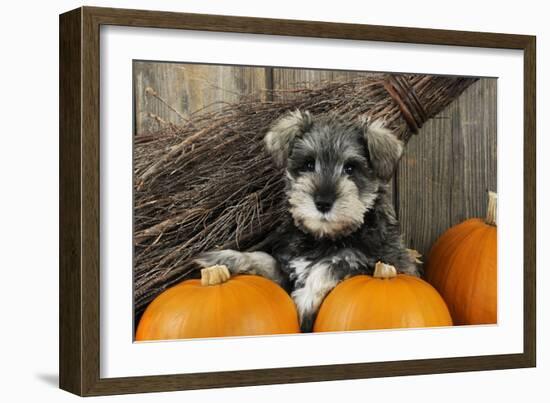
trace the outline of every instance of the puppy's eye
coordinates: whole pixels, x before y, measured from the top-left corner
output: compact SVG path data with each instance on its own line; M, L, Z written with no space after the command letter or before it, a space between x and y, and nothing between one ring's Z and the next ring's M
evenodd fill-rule
M355 167L352 163L346 163L343 168L344 173L348 175L352 175L354 173Z
M307 172L313 172L315 169L315 160L311 159L309 159L305 161L302 167L302 171Z

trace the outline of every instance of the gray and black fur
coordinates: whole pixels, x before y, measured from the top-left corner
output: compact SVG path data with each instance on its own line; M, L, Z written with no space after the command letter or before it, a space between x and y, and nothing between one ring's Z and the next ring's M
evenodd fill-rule
M260 252L243 253L231 250L213 251L200 255L196 261L201 265L226 264L232 273L248 273L266 276L285 287L296 303L303 331L311 331L318 310L325 296L344 278L363 273L371 274L377 261L394 265L399 272L418 275L418 266L403 244L397 219L387 193L388 183L403 152L403 144L379 122L346 122L333 115L313 117L307 112L295 111L278 118L265 137L265 144L277 165L285 168L288 216L283 224L270 236L274 241L270 253Z

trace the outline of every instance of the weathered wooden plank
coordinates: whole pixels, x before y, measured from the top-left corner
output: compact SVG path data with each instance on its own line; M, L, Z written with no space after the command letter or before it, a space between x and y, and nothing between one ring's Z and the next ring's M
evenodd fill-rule
M397 204L402 227L407 245L426 255L437 238L448 228L468 218L485 216L488 189L495 190L497 177L496 168L496 123L496 79L480 79L436 117L426 123L419 133L410 140L405 155L398 168L397 177Z
M275 90L280 90L304 88L310 88L323 82L332 80L333 74L331 71L325 70L297 69L285 68L273 68L273 86ZM284 93L281 93L280 99L285 99ZM288 96L292 96L290 93Z
M410 140L404 155L398 167L396 178L397 208L399 218L407 247L415 249L424 255L428 252L433 240L450 225L449 215L450 203L449 196L451 187L452 171L452 161L450 157L452 150L452 130L451 119L453 103L435 118L426 123L417 136L413 136Z
M279 90L305 88L311 88L324 82L329 82L334 80L347 79L351 79L359 76L360 75L367 75L371 73L355 71L345 71L327 70L311 69L289 68L273 68L273 88ZM283 100L286 98L284 92L279 94L279 99ZM288 96L292 96L290 93Z
M487 204L487 190L496 191L497 179L496 167L497 163L496 148L496 79L482 79L474 84L456 100L456 113L452 116L453 136L453 179L451 191L451 204L450 219L452 224L460 222L468 218L485 216Z
M179 124L190 118L192 114L205 109L212 111L218 110L223 107L224 103L237 102L248 96L265 96L266 80L266 69L261 67L231 66L212 65L181 63L166 63L139 61L134 63L135 133L144 133L157 130L163 125L162 121Z

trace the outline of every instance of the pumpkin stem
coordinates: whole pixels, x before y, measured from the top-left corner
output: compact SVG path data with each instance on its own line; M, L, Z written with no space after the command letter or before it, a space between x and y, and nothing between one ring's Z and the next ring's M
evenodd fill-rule
M397 271L395 267L391 265L383 263L379 261L378 261L375 266L373 277L376 278L385 279L389 279L393 278L397 276Z
M488 202L487 213L485 221L488 225L496 226L497 212L497 193L490 191L488 193Z
M208 286L221 284L227 281L230 277L230 273L226 265L216 265L202 269L201 270L201 286Z

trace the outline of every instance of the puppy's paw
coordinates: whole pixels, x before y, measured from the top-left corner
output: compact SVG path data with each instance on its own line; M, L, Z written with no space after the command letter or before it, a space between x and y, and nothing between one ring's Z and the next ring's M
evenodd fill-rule
M399 273L407 274L412 276L421 277L423 273L423 269L422 265L415 262L411 262L410 264L407 264L396 267Z
M244 255L240 252L228 249L226 250L212 251L204 252L195 258L194 261L195 263L204 268L217 265L226 265L230 272L234 274L241 270L244 262Z
M317 314L317 310L322 299L317 293L312 294L309 289L304 287L293 291L291 295L296 305L298 311L300 326L302 332L312 332L315 319Z
M314 324L316 316L315 314L310 314L302 317L300 321L300 329L302 333L309 333L313 331Z

